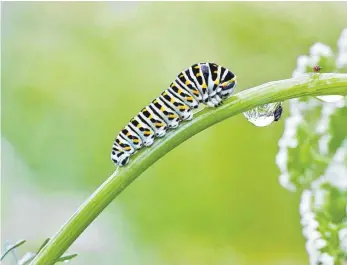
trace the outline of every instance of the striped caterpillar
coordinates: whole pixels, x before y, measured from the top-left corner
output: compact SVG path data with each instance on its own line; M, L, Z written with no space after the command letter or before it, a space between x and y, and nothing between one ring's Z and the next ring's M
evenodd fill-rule
M227 69L214 63L197 63L179 73L175 80L171 84L169 88L162 92L160 96L154 99L149 105L145 107L133 118L129 122L119 133L114 141L111 153L111 158L114 163L119 166L123 166L127 164L131 155L144 146L151 146L156 137L163 137L169 128L177 128L182 120L191 120L193 116L192 110L198 108L200 103L204 104L210 107L216 107L220 106L223 100L229 97L233 92L237 83L235 75Z

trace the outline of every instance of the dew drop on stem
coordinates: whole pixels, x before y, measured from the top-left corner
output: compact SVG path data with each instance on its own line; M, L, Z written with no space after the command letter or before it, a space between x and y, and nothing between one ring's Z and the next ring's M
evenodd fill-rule
M259 106L251 110L247 111L243 113L247 120L253 124L258 127L263 127L267 126L271 124L275 121L279 120L282 114L282 102L278 102L274 103L270 103Z

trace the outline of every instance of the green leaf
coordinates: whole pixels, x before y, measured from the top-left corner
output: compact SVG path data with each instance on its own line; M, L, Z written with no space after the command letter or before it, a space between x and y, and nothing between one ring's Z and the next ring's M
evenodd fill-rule
M76 257L78 254L74 253L76 254L67 255L62 257L57 260L57 262L68 262L72 259Z
M0 259L1 262L9 252L10 253L13 250L17 248L21 245L25 243L27 241L25 240L21 240L19 241L13 245L11 245L7 246L6 250L5 251L2 255Z
M37 252L38 253L45 247L43 246L47 246L45 245L49 242L50 238L49 238L45 239L45 240L39 248Z

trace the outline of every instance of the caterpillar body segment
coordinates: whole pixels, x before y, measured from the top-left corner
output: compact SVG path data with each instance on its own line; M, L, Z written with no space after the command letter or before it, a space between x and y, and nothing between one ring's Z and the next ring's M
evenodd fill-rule
M146 122L152 129L155 133L155 136L159 137L163 137L165 134L168 128L167 124L166 123L162 118L157 115L152 106L152 104L150 104L150 105L141 110L140 114L139 112L140 117L143 117Z
M131 156L145 146L147 147L151 146L157 137L164 137L168 129L174 129L178 127L182 121L193 119L193 109L198 108L201 103L207 106L215 108L221 105L223 101L232 94L237 84L236 77L232 72L220 65L213 63L197 63L179 73L175 79L165 91L164 91L148 105L141 110L119 133L114 141L111 153L111 158L114 163L119 166L125 166L129 161Z
M153 101L150 105L158 115L159 116L164 120L169 128L177 128L180 122L180 120L179 116L174 110L169 107L167 103L165 103L165 102L161 96L160 96L154 100Z
M182 86L178 85L178 84L175 80L170 86L170 88L168 88L168 92L174 95L186 104L190 109L194 109L198 108L199 104L199 102Z
M202 102L202 96L200 91L193 82L195 82L189 77L190 75L189 70L186 70L179 74L178 77L181 83L182 87L186 88L189 93L200 103Z
M120 135L136 150L142 148L143 144L142 138L131 128L129 127L132 125L127 125L122 131L121 129Z
M179 116L180 119L183 120L188 120L192 119L192 112L189 106L187 105L178 98L175 94L176 93L172 93L168 90L166 90L161 94L160 98L168 104L170 108L174 110Z
M135 153L135 149L131 143L126 140L121 131L116 138L115 140L115 144L118 145L119 149L120 147L124 153L128 154L132 155L131 154Z
M128 125L132 131L140 137L142 141L144 146L150 146L152 145L154 141L155 135L154 131L152 130L150 126L148 126L146 122L142 119L140 115L138 115L131 119Z

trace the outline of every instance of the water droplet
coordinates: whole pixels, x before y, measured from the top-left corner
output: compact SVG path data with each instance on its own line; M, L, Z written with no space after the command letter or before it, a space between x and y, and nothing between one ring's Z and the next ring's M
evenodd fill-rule
M332 103L337 102L343 99L344 97L345 96L337 95L329 95L325 96L318 96L316 97L322 101L329 103Z
M259 106L251 110L247 111L243 113L247 120L253 124L258 127L264 127L269 125L275 121L277 121L280 119L282 112L282 102L278 102L274 103L270 103Z

